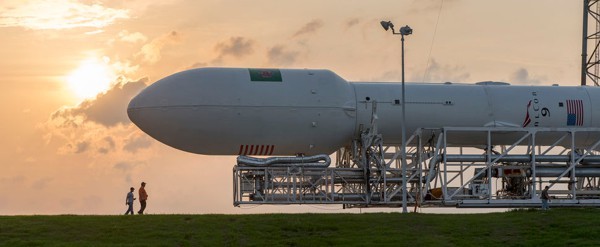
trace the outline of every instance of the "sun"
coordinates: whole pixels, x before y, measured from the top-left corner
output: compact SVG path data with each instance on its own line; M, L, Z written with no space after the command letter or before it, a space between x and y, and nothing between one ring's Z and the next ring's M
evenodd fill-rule
M114 72L106 62L98 59L87 59L89 60L82 61L79 67L69 74L66 80L70 89L78 98L83 99L92 98L109 89L114 76Z

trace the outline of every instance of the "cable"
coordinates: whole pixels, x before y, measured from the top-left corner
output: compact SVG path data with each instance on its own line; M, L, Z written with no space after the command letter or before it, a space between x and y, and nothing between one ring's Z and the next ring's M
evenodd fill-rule
M444 0L442 0L440 6L438 13L437 21L436 22L432 40L431 42L430 49L427 62L423 76L423 77L422 81L424 82L427 75L429 69L429 65L431 60L431 55L434 43L436 36L438 26L441 14L443 8Z

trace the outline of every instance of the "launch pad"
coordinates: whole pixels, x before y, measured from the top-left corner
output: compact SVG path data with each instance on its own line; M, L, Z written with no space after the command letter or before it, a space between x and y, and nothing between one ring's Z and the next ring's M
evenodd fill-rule
M419 129L407 139L407 168L406 172L407 204L413 207L469 207L473 208L538 207L542 204L539 196L545 185L550 187L550 207L600 207L600 155L594 152L600 148L600 128L529 128L495 127L469 128L448 127L436 129ZM234 187L234 205L255 204L342 204L345 208L360 207L402 207L402 183L403 183L400 146L386 146L375 126L363 132L360 140L355 140L350 147L343 148L336 152L333 165L326 165L323 159L316 163L309 157L290 158L284 163L261 164L261 159L255 159L256 163L250 165L239 162L233 169ZM455 144L465 137L481 140L479 145L463 146ZM538 145L542 137L547 144L550 138L552 145ZM498 145L499 138L505 141Z

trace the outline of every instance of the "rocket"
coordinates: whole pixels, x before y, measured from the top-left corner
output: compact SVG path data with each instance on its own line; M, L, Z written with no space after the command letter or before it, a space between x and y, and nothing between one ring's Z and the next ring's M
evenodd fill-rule
M419 128L469 127L492 127L516 129L541 128L575 128L600 127L600 88L580 86L517 86L501 82L482 82L474 84L444 83L405 83L406 99L402 100L402 88L400 83L361 82L348 82L330 70L300 69L204 68L183 71L166 77L150 85L131 100L127 110L129 118L143 131L160 142L180 150L204 155L251 155L258 156L331 154L340 148L349 146L365 130L371 127L373 116L377 117L377 129L386 144L397 145L401 144L402 102L405 102L406 132L409 135ZM481 137L466 135L454 141L457 146L467 146L481 144ZM495 144L501 145L514 141L510 134L494 137ZM549 137L546 142L544 138L537 139L539 145L551 145L555 139ZM598 137L578 138L578 145L589 145L588 141Z

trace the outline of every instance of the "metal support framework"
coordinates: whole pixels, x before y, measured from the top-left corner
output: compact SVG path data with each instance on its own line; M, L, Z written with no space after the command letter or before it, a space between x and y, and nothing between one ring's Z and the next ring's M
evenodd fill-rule
M540 206L539 194L544 186L551 186L552 206L570 206L575 207L600 206L600 157L595 150L600 150L600 128L515 128L493 127L469 128L450 127L435 129L420 128L404 142L411 148L403 152L402 147L385 145L377 126L377 102L373 102L370 126L361 132L360 138L353 141L351 146L340 149L336 154L334 167L328 166L330 160L320 155L304 158L273 158L263 159L240 157L233 170L234 194L234 205L251 204L342 204L346 207L404 207L408 205L419 207L531 207ZM452 145L466 138L480 142L468 147ZM540 138L553 145L542 146ZM314 162L318 160L326 160L326 164ZM502 145L497 145L498 140L502 140Z
M489 127L483 128L458 128L420 129L408 137L406 189L408 205L418 207L538 207L541 203L539 196L543 187L550 186L551 207L600 207L600 156L594 151L600 149L600 128L500 128ZM375 127L364 131L360 140L355 140L351 146L339 150L335 156L335 167L309 166L301 163L271 166L247 166L239 164L233 168L234 190L234 202L236 206L247 204L341 204L345 207L401 207L403 203L401 153L399 146L385 146ZM481 144L471 147L458 147L451 144L463 136L481 137ZM495 140L500 137L506 139L507 135L511 137L512 143L508 145L495 145ZM550 136L553 145L543 146L537 144L542 137L547 144ZM583 142L589 144L584 147L575 145Z
M599 0L584 0L583 9L583 19L582 42L582 55L581 78L581 85L586 85L587 77L593 82L595 86L599 86L600 74L600 48L599 50L600 42L600 7ZM588 35L589 27L590 22L595 27L595 31L591 34ZM593 47L593 51L588 55L588 46Z

